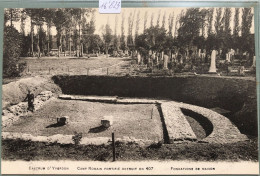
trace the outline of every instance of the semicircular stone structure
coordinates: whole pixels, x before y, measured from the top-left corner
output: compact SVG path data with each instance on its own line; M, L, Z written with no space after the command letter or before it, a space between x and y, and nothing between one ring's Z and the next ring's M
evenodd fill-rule
M163 115L165 120L165 124L169 135L169 143L173 143L176 141L190 140L194 141L197 140L196 136L181 109L186 109L194 112L200 114L206 118L212 123L213 129L211 129L211 133L207 135L207 137L199 141L202 142L217 143L231 143L248 140L247 135L241 134L237 127L231 123L231 121L226 117L216 112L209 109L193 105L171 101L160 101Z

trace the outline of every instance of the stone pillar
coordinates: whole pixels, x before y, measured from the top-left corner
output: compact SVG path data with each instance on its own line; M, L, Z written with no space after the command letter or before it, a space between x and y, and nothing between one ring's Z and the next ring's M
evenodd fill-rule
M226 59L229 63L230 61L230 53L227 53L226 55Z
M147 64L149 65L151 61L151 60L150 56L152 55L148 55L147 61L148 63Z
M180 62L178 63L183 64L183 55L181 55Z
M239 66L238 70L238 74L241 76L244 76L245 74L245 70L244 66Z
M139 65L141 62L141 56L138 52L137 56L137 60Z
M237 55L239 55L239 49L237 47L236 54Z
M168 62L169 56L168 55L164 55L163 57L163 61L164 65L163 63L163 69L168 69Z
M199 59L201 56L201 49L199 49L198 54Z
M253 62L252 67L256 67L256 56L253 56Z
M162 50L161 56L161 60L163 60L164 56L164 52Z
M152 63L155 63L155 53L153 53L151 57L152 61Z
M209 73L216 73L216 50L213 50L211 54L211 62L209 70Z

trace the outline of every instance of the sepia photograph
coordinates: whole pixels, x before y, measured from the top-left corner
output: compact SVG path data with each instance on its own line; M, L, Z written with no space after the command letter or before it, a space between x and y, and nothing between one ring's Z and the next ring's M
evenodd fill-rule
M97 8L4 8L3 37L2 76L2 103L1 158L3 174L54 174L162 174L166 172L170 174L186 173L195 174L220 174L233 173L240 174L245 163L254 166L244 173L259 173L258 158L258 133L256 64L255 37L254 7L202 7L198 8L184 7L150 7L134 8L122 8L119 14L100 14ZM226 169L222 170L217 165L223 163ZM236 164L237 169L232 168L232 164ZM163 166L167 169L163 173Z

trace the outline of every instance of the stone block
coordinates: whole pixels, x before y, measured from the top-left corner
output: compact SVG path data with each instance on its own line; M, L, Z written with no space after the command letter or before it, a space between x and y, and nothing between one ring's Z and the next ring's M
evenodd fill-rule
M113 116L104 116L102 120L101 121L101 125L107 128L111 126L113 123Z
M66 123L67 125L69 121L69 117L67 116L61 116L63 117L58 117L57 119L57 123L60 124L65 125Z

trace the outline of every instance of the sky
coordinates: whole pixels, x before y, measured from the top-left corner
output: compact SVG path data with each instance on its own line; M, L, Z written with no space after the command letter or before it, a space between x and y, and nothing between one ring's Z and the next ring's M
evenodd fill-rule
M168 29L168 19L170 14L174 13L174 24L172 33L173 32L174 33L175 26L175 22L177 17L181 12L183 9L184 13L187 8L176 8L172 7L170 8L122 8L121 13L119 14L100 14L97 8L94 14L95 16L95 24L96 28L95 33L98 34L102 34L104 25L109 24L114 34L115 29L115 25L117 25L117 35L121 35L121 28L122 16L126 17L125 18L124 27L125 35L127 35L128 29L128 18L131 13L136 15L135 16L135 20L136 19L137 13L140 12L140 21L138 34L142 33L144 25L144 18L146 11L147 13L147 27L150 27L150 23L152 14L154 15L153 24L154 25L156 25L157 20L160 13L160 26L162 23L162 19L165 12L166 18L166 29ZM30 20L31 19L27 18L25 24L25 30L26 34L28 34L30 30ZM231 30L232 30L234 26L233 21L235 12L235 8L231 8L232 14L230 24ZM56 35L56 28L52 27L51 31L52 35ZM242 18L242 8L240 8L240 18L239 16L240 22L239 20L241 26ZM18 22L14 24L17 29L20 30L20 22ZM135 33L135 29L136 23L134 19L133 30L133 36ZM251 33L254 33L254 22L251 28ZM214 12L213 16L217 15L216 14L216 10L214 10ZM44 26L45 31L46 30L46 26ZM89 19L89 21L91 17L90 15ZM36 27L35 29L35 34L36 32ZM213 24L214 26L214 22L213 20ZM224 13L224 8L223 11ZM253 13L253 8L252 11Z

